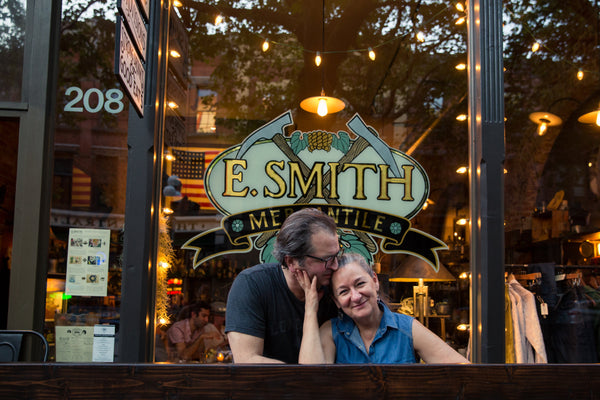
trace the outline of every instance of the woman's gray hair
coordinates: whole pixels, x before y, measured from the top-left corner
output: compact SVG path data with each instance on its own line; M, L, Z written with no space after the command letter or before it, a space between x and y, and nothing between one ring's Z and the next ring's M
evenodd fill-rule
M291 214L284 222L278 234L274 246L273 255L285 268L285 257L287 256L298 259L301 265L305 255L313 252L311 240L312 235L322 230L337 235L337 227L333 218L320 210L315 208L305 208Z
M344 253L338 260L338 269L340 269L347 265L347 264L354 263L358 264L363 270L369 274L369 276L374 276L375 274L372 268L363 256L357 253L350 252L348 253Z

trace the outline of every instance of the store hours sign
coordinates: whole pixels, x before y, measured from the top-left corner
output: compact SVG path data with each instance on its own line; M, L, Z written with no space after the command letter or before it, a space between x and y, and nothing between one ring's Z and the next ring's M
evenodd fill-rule
M250 134L242 143L226 150L214 159L207 169L204 181L210 202L225 216L219 228L204 232L188 240L181 248L195 250L194 267L221 254L236 252L247 252L253 249L260 250L261 262L275 262L271 254L276 234L287 216L297 210L308 206L318 208L334 218L339 229L341 245L349 251L361 253L369 262L378 251L386 253L408 253L424 259L437 271L439 267L437 250L448 248L442 241L411 227L410 219L421 210L429 195L429 180L423 168L411 157L387 145L372 127L366 125L357 113L346 124L348 131L329 132L321 130L306 132L296 131L286 137L285 128L294 124L289 110ZM227 241L217 240L221 235L226 235ZM216 250L214 243L221 243Z
M143 117L143 108L145 89L145 77L146 73L144 62L146 56L147 34L147 29L136 0L119 0L117 5L120 13L117 19L117 25L115 53L115 73L125 90L130 100L140 117Z

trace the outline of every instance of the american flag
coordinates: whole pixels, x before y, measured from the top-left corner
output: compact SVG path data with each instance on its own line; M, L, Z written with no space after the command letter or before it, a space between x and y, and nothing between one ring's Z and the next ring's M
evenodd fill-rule
M91 177L83 171L77 167L73 167L72 174L71 202L71 207L82 208L89 207L91 202Z
M173 148L172 152L176 159L172 162L170 175L177 175L182 183L181 194L186 195L190 200L200 204L200 209L207 210L213 210L215 209L208 199L205 190L203 177L205 170L213 159L225 149L220 148Z

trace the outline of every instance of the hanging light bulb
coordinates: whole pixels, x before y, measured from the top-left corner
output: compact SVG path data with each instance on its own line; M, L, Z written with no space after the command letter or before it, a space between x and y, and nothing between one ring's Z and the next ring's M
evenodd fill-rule
M579 69L577 73L577 79L581 81L582 80L584 76L584 71L583 73L582 69Z
M375 52L373 51L371 47L369 47L368 52L369 58L373 61L375 60L376 56Z
M215 21L214 25L217 26L221 23L223 22L223 18L221 14L218 14L215 19Z
M465 23L466 19L465 17L460 17L456 20L455 25L461 25Z
M422 42L426 41L425 40L425 36L423 32L422 31L418 31L420 32L417 32L416 37L417 41Z
M464 5L460 2L459 1L456 5L456 9L461 12L464 12L465 10Z
M265 52L269 49L269 40L267 39L266 38L262 45L262 51Z
M173 2L173 6L176 7L182 7L183 5L180 0L174 0Z
M320 96L315 96L304 99L300 104L300 107L306 111L320 115L318 116L323 116L341 111L345 108L345 103L341 100L337 98L333 97L326 96L323 89Z
M322 59L319 51L317 51L315 59L315 64L317 67L321 65Z
M461 71L466 69L466 67L467 67L465 63L460 63L455 66L455 67L457 70L461 70Z
M548 127L562 125L562 119L556 115L548 112L534 112L529 115L530 120L537 124L538 124L537 134L542 137L547 131Z
M171 57L176 58L180 58L181 56L181 54L176 50L170 50L169 54L170 54Z
M328 114L327 102L325 98L320 98L318 101L317 114L322 117Z
M460 121L464 121L467 120L468 116L465 114L459 114L456 118L456 120Z
M540 48L540 43L536 41L536 43L535 41L531 48L531 51L534 52L538 51Z
M578 122L589 124L595 124L600 127L600 104L598 108L598 109L583 115L578 118Z

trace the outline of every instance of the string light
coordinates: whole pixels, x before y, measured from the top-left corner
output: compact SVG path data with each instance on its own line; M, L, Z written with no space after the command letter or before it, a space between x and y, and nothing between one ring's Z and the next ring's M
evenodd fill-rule
M315 59L315 64L317 67L321 65L322 59L319 51L317 51Z
M173 109L177 109L179 106L176 102L172 101L169 101L167 104L169 108Z
M265 52L269 49L269 40L267 39L266 38L262 45L262 51Z
M223 18L221 14L218 14L215 19L215 21L214 25L217 26L221 23L223 22Z
M373 61L375 60L376 56L375 52L373 51L371 47L369 47L368 52L369 58Z
M460 63L455 66L455 67L457 70L461 70L461 71L466 69L466 67L467 67L465 63Z
M463 4L459 2L456 5L456 9L461 12L464 12L465 10L465 8Z
M455 25L461 25L465 23L466 19L465 17L460 17L456 20Z
M462 166L460 167L456 170L456 173L463 174L464 174L468 171L468 167Z
M425 41L425 36L423 32L422 31L418 31L420 32L417 32L416 37L417 41L421 42L421 43Z
M466 114L459 114L456 118L456 120L460 121L464 121L468 118Z
M173 6L176 7L182 7L183 5L180 0L174 0L173 2Z
M170 54L171 57L176 58L180 58L181 56L181 54L176 50L170 50L169 54Z
M531 51L534 52L538 51L540 48L540 43L536 41L537 42L534 42L531 48Z
M582 69L579 69L577 73L577 78L580 82L584 77L584 71L583 73Z

